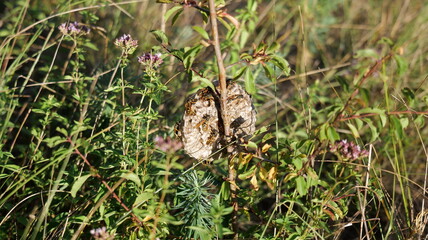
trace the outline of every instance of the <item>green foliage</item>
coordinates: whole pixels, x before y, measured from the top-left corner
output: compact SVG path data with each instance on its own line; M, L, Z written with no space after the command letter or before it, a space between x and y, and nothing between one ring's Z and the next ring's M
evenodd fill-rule
M31 1L17 0L0 3L0 76L0 239L180 239L315 239L369 238L374 239L413 239L426 237L427 232L425 195L427 180L426 145L427 133L426 61L428 32L426 28L428 5L421 2L392 2L386 5L368 1L216 1L221 47L228 77L243 85L252 96L258 115L258 129L252 138L238 139L240 146L235 155L222 155L210 165L203 165L179 151L181 143L173 137L173 125L181 118L185 97L203 87L213 87L219 71L215 62L207 1L116 2L106 1ZM236 179L230 179L230 169L236 170Z
M186 224L182 227L188 227L184 231L187 238L193 238L198 239L206 235L213 224L212 220L209 218L208 214L211 209L211 201L213 194L209 192L212 188L213 178L209 176L204 176L200 177L196 171L192 170L178 179L181 183L178 187L175 196L175 202L177 203L173 208L178 210L177 217Z

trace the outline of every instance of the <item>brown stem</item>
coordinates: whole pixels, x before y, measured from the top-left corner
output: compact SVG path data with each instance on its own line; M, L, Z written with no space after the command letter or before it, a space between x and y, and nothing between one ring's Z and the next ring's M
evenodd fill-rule
M209 0L209 4L211 25L213 38L213 43L217 60L219 72L220 99L221 117L223 121L226 144L227 144L230 138L230 123L229 118L227 114L227 94L226 75L226 71L223 62L219 40L218 33L217 18L217 14L214 0ZM237 216L239 207L237 200L237 190L235 181L236 177L236 166L235 159L232 155L233 148L228 146L227 150L229 154L229 177L232 202L233 209L232 218L232 226L234 234L234 239L238 239L238 227Z
M230 136L230 126L228 117L226 113L227 88L226 83L226 73L225 68L223 62L221 51L218 35L217 16L214 0L209 0L210 14L211 25L212 27L213 43L217 60L217 63L219 71L219 78L220 94L221 116L223 121L226 138Z

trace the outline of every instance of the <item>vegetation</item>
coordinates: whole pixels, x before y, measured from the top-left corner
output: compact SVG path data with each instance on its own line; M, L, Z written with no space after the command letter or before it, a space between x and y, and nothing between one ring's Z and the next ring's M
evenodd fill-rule
M0 2L0 117L0 239L364 239L425 239L428 235L428 205L427 201L428 161L426 120L428 113L427 65L428 61L428 2L424 0L360 1L341 0L271 1L257 0L215 1L215 12L212 6L214 1L172 0L153 1L141 0L118 1L106 0L73 1L69 0L8 0ZM241 84L252 97L257 113L257 130L251 138L226 140L238 146L239 152L225 150L210 163L190 158L181 148L181 143L174 134L174 127L184 114L186 97L216 80L226 77ZM210 16L217 20L218 27L213 26ZM212 36L218 30L219 42Z

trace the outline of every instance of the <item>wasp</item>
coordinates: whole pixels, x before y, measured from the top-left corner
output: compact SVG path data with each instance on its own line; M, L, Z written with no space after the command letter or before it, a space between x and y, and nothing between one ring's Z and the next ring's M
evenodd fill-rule
M236 95L232 95L227 98L227 102L235 101L235 100L239 99L243 99L243 95L237 94Z
M198 128L202 126L202 130L206 132L207 130L208 132L208 126L209 128L208 121L210 120L211 116L207 114L205 114L202 118L202 120L194 127Z
M180 121L176 123L174 127L174 130L175 136L181 140L182 138L182 122Z
M214 102L214 98L210 90L208 89L203 89L199 91L197 95L198 95L199 99L203 102L204 106L207 107L211 106L212 102Z
M209 136L206 142L206 145L210 145L214 143L217 139L218 131L214 130L216 129L211 129L210 135Z
M193 106L197 101L197 99L193 98L189 99L185 104L185 113L190 116L192 116L196 115L196 113L194 109L193 110Z

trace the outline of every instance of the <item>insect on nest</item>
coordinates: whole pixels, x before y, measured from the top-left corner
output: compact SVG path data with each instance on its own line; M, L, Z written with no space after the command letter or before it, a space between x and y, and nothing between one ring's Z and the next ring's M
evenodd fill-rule
M178 127L178 133L183 143L185 152L192 157L199 160L209 160L210 156L218 150L224 145L224 139L225 135L221 115L219 95L208 86L199 90L187 99L185 105L185 110L183 118ZM230 122L230 129L232 140L237 139L244 138L253 134L255 130L256 112L252 102L251 96L238 84L232 81L227 81L227 91L226 114ZM219 89L218 83L215 84L218 93Z

